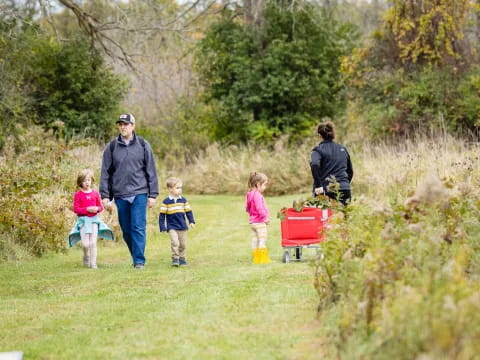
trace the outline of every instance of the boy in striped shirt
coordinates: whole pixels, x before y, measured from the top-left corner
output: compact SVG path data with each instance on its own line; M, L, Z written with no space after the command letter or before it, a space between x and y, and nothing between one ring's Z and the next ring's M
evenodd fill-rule
M189 225L192 229L195 224L192 210L187 200L181 196L182 192L182 182L180 178L171 177L167 179L166 184L169 194L163 201L160 211L159 218L160 232L168 232L171 240L172 262L172 266L183 266L187 265L186 257L187 233L188 228L186 218L188 218Z

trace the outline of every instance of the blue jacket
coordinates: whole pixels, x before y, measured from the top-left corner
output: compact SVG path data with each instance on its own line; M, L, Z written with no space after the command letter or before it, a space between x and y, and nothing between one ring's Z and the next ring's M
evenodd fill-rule
M323 187L325 192L329 183L326 179L332 175L333 175L340 186L339 190L350 190L350 183L353 177L353 169L349 154L345 147L330 140L324 140L319 145L312 149L310 163L312 175L314 180L313 189Z
M184 197L180 197L176 199L169 196L163 200L160 211L159 218L159 226L161 232L165 231L174 230L189 230L186 222L186 216L190 224L195 223L192 210L188 202Z
M114 147L108 144L103 153L99 191L102 199L109 198L111 201L112 197L118 199L125 198L141 194L147 194L148 197L155 198L158 196L158 180L153 153L149 143L146 141L141 142L134 132L134 137L127 145L119 134Z

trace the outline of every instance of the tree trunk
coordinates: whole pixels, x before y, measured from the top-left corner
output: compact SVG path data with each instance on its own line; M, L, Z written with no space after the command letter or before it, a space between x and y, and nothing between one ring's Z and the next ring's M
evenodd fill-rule
M245 22L252 25L256 27L262 27L264 20L263 15L263 11L266 1L267 0L245 0L244 3L245 18Z

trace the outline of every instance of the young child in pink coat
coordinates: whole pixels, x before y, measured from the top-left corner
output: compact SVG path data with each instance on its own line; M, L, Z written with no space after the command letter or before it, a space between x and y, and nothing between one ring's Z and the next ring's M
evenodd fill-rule
M92 188L94 181L93 171L89 169L85 169L80 172L77 178L77 183L79 190L74 194L73 211L78 215L77 223L79 223L82 245L84 254L83 261L84 266L94 269L97 269L97 265L96 261L97 257L97 240L100 220L97 215L99 213L103 210L100 194Z
M262 194L266 188L268 181L268 177L262 173L253 172L250 175L248 183L248 191L246 195L246 210L249 215L249 221L252 231L252 242L253 264L265 264L270 262L268 251L266 246L267 238L267 225L270 223L269 212Z

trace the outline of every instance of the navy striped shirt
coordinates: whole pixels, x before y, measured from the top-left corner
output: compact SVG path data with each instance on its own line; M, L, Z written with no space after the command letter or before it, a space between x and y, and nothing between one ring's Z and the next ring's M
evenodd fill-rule
M188 202L184 197L174 198L170 196L163 200L160 211L159 218L159 224L161 232L165 231L174 230L188 230L186 219L187 217L190 224L195 223L192 210Z

